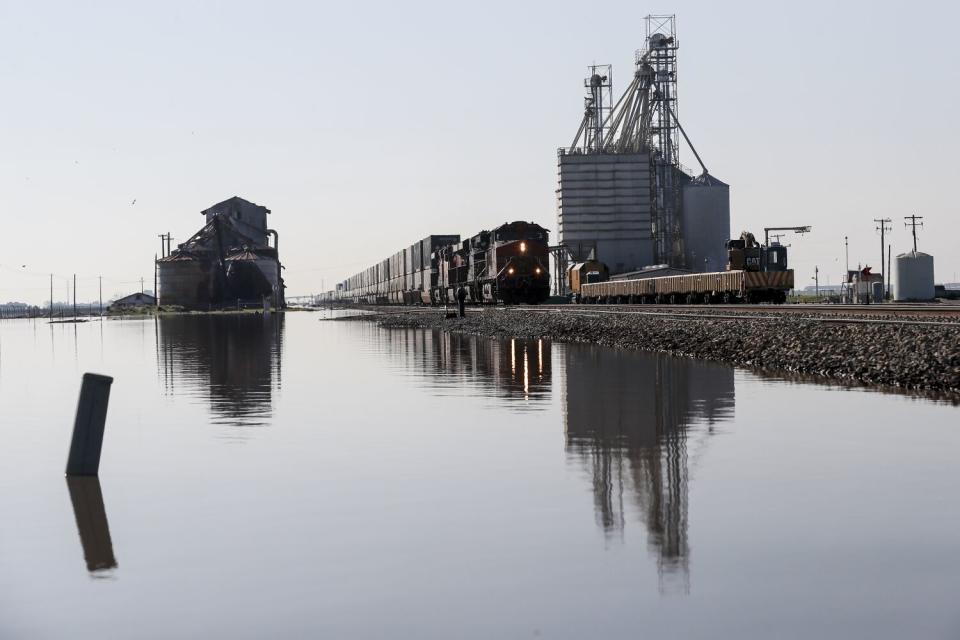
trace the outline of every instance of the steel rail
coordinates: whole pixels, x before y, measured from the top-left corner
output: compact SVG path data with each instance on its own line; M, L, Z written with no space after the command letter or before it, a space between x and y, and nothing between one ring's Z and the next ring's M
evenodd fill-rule
M613 308L663 310L692 314L708 310L726 310L744 313L753 313L768 311L786 314L818 312L835 314L840 313L848 313L856 315L941 315L949 317L960 317L960 305L930 306L903 306L893 307L850 305L776 305L754 304L730 305L716 304L705 305L629 304L592 305L578 304L562 304L558 305L536 305L539 308L574 309Z
M793 317L785 315L762 315L755 313L728 314L693 312L680 313L650 310L639 310L634 307L619 309L594 309L579 305L558 305L554 307L531 306L467 307L466 311L472 315L488 312L533 313L552 313L596 317L607 315L629 315L690 321L705 320L757 320L767 322L782 321L788 318L792 321L801 321L813 323L850 324L879 324L909 326L931 326L960 328L960 322L887 318L857 318L838 316L807 316ZM387 307L376 310L364 307L375 315L389 316L393 315L438 313L443 307Z
M649 311L608 310L597 310L576 308L562 309L503 307L503 311L524 311L538 313L564 313L572 315L584 315L597 317L601 315L636 315L692 321L707 319L712 320L739 320L784 321L784 315L730 315L695 313L676 313ZM960 330L960 323L912 320L830 317L798 317L790 320L817 323L853 324L883 324L954 327Z

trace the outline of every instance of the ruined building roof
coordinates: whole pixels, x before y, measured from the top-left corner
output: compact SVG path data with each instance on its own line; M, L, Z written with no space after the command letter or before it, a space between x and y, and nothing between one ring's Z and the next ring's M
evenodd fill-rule
M220 247L225 255L238 251L273 252L272 248L251 238L240 230L234 220L227 215L217 214L214 218L167 256L158 260L162 262L170 262L194 259L203 255L218 252L217 228L219 224Z
M270 210L265 207L249 201L238 196L233 196L200 212L205 215L216 213L225 213L239 207L245 208L250 207L260 209L269 214Z

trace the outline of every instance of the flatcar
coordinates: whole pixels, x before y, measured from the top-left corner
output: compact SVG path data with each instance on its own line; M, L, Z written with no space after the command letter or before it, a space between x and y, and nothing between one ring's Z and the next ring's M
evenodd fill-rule
M571 288L574 302L591 303L687 304L784 302L788 291L794 287L794 272L787 267L787 249L777 243L766 246L758 244L752 233L744 232L739 239L727 242L728 258L727 270L722 272L692 273L643 278L613 279L602 282L584 282L575 288L571 277Z

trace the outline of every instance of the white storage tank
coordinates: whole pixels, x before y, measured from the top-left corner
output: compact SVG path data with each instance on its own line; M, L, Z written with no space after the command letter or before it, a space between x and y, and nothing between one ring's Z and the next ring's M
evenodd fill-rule
M893 295L895 301L920 300L931 300L935 297L934 280L934 264L933 257L921 252L911 251L896 256L893 280Z

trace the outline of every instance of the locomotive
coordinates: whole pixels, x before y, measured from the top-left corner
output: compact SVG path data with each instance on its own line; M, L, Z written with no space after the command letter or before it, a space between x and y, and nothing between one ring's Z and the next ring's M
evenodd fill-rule
M482 231L460 243L442 248L439 257L439 280L433 295L435 301L455 304L460 286L466 290L468 303L495 303L499 301L506 304L523 303L535 304L546 300L549 295L549 264L548 231L535 223L517 221L502 225L490 231Z
M516 221L482 231L462 241L459 235L432 235L398 252L338 284L330 299L376 304L407 304L430 305L457 303L457 292L463 287L468 302L493 304L538 303L547 299L550 290L548 231L534 222Z
M788 291L794 287L794 271L787 267L787 249L778 243L772 243L768 246L758 244L752 233L743 232L740 238L727 241L728 262L726 271L709 273L688 273L653 277L598 281L602 271L585 265L574 265L568 272L568 279L574 302L595 303L648 303L687 304L784 302Z

